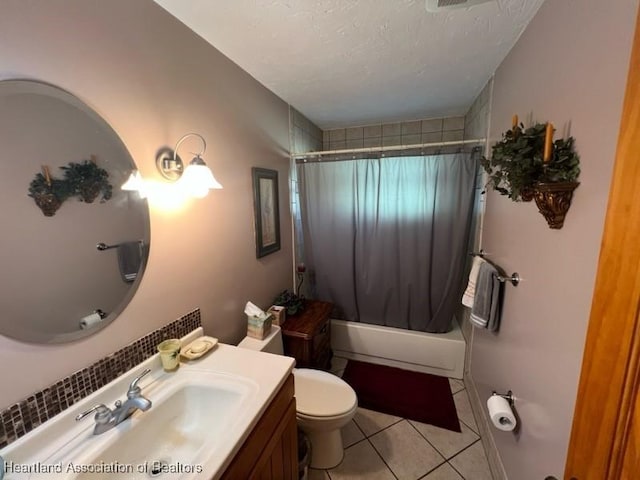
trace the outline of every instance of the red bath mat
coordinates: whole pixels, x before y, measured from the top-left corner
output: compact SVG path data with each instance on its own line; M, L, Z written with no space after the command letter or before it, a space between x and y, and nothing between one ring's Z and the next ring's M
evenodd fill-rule
M453 398L447 378L380 365L371 364L353 360L349 360L342 377L356 391L359 406L364 408L429 424L457 432L461 431Z

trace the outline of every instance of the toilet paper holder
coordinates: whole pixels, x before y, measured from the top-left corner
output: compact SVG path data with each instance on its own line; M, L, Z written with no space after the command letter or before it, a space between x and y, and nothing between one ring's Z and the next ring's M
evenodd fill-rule
M495 392L497 391L492 391L492 396L496 395L504 398L508 401L510 406L513 407L515 402L515 398L511 390L509 390L506 394L502 394Z

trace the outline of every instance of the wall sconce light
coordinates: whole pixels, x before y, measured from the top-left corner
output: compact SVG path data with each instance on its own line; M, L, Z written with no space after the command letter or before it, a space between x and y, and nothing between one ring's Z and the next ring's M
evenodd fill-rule
M222 185L216 180L211 171L202 158L206 148L206 142L201 135L194 133L188 133L181 138L177 143L174 150L166 149L161 149L156 158L156 164L159 171L164 178L173 181L179 180L189 194L196 197L201 198L207 195L210 189L223 189ZM189 164L185 168L181 159L178 155L178 150L181 144L190 137L196 137L200 139L202 143L202 148L198 153L194 152L189 152L195 155Z
M180 138L173 150L167 147L161 149L156 156L156 165L159 172L164 178L173 182L178 182L182 189L191 196L201 198L207 195L210 189L223 189L222 185L216 180L213 174L202 158L206 148L206 142L202 136L196 133L189 133ZM182 143L190 137L198 137L202 143L202 149L198 152L190 152L195 156L185 168L183 161L178 155L178 150ZM134 170L127 181L122 186L122 190L138 191L143 199L146 195L145 183L138 171Z

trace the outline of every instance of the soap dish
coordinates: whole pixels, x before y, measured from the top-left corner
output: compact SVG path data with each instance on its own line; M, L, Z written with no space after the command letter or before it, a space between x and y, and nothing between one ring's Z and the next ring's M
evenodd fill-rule
M186 358L192 360L202 357L206 353L212 349L218 343L218 339L208 336L203 336L196 339L183 348L181 352L181 355Z

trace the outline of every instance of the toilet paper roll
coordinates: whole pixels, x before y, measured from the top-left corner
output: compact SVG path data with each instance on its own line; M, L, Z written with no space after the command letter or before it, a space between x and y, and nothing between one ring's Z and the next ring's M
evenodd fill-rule
M99 313L93 313L84 317L80 320L80 328L84 330L90 328L99 323L103 320Z
M487 406L491 420L494 426L500 430L505 431L511 431L516 427L517 421L513 411L508 401L504 398L498 395L492 395L487 401Z

